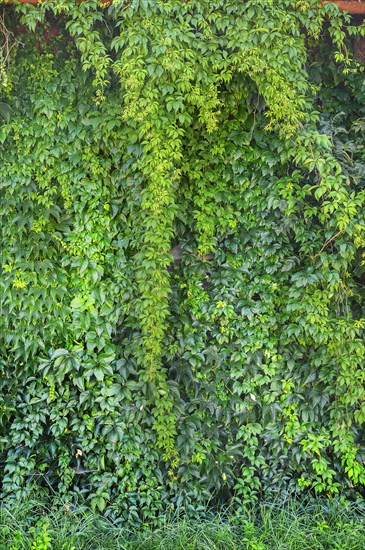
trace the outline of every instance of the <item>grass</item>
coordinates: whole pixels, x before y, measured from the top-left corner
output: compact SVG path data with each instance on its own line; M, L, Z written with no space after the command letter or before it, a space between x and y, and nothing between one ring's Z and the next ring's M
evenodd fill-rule
M162 526L154 529L144 527L140 529L116 526L108 520L84 510L78 510L67 513L66 509L54 507L47 508L36 502L29 502L25 505L9 506L3 505L0 510L0 550L176 550L232 550L236 549L265 550L320 550L324 549L355 550L365 549L365 522L354 505L319 500L308 504L293 501L284 505L262 504L240 516L227 516L209 513L199 519L166 519Z

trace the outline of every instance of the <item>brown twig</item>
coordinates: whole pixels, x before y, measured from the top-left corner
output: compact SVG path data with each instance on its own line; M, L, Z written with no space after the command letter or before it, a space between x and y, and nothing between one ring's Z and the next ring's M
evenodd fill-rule
M0 38L2 39L2 43L0 46L0 52L2 59L3 67L5 66L9 67L10 59L11 52L16 45L22 43L16 39L11 31L6 27L5 22L5 10L3 13L0 17ZM2 75L0 72L0 80L2 79Z
M344 233L344 230L341 230L338 232L326 241L323 245L319 252L314 256L313 255L313 260L320 256L320 255L327 247L332 242L339 236Z

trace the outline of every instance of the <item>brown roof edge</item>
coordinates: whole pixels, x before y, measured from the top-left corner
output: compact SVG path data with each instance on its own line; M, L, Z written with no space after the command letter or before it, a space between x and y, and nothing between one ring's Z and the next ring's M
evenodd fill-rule
M348 13L357 14L361 14L365 15L365 0L349 0L325 0L325 3L336 3L338 6L340 10L350 12Z

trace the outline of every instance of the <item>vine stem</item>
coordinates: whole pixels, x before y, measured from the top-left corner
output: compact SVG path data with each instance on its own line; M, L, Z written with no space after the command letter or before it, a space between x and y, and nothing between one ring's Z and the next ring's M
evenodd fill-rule
M320 255L327 247L332 242L339 236L344 233L344 230L341 230L339 231L325 242L319 252L314 256L313 255L313 259L315 259L320 256Z

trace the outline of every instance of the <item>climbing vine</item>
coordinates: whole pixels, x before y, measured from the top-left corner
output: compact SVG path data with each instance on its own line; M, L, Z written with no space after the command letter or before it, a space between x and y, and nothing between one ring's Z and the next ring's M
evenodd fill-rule
M332 495L344 490L362 492L365 480L363 432L365 390L362 367L365 355L363 306L364 264L364 76L362 62L352 56L352 42L365 32L332 4L323 5L317 0L240 1L116 0L110 5L67 0L7 6L1 21L14 47L1 70L1 101L7 108L0 127L1 267L0 363L1 367L0 430L3 496L22 497L35 488L54 491L60 499L83 499L99 510L134 523L156 521L165 508L181 508L190 514L209 502L232 502L237 508L264 495L310 491Z

